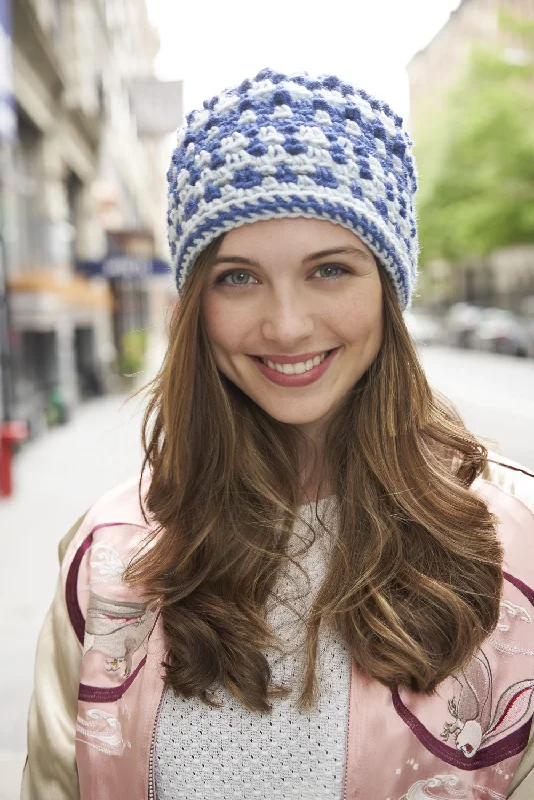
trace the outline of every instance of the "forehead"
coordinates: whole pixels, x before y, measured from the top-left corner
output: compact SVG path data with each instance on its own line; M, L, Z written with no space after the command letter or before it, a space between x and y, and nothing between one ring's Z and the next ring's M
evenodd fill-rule
M311 253L334 248L355 247L372 258L372 252L362 240L346 228L326 220L298 218L273 219L246 224L233 229L224 236L218 251L218 256L233 255L270 258L283 254L286 259L293 257L300 260Z

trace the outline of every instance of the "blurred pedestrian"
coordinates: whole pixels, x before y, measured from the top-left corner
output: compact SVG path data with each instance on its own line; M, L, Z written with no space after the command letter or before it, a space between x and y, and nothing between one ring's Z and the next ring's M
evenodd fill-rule
M489 455L445 401L431 392L402 317L414 293L418 249L414 205L416 178L410 142L399 117L384 103L332 76L319 78L265 71L205 103L180 131L169 171L169 239L179 298L173 311L167 355L151 390L144 427L144 475L102 497L63 540L61 582L39 642L22 798L174 798L363 798L486 797L523 799L534 797L534 743L529 744L534 692L534 523L534 476L517 464Z

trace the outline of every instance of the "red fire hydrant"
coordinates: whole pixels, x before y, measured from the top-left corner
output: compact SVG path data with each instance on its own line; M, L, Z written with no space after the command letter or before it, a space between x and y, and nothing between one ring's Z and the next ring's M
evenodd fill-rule
M26 440L29 432L27 423L23 421L8 421L0 424L0 497L9 497L12 493L12 466L13 446Z

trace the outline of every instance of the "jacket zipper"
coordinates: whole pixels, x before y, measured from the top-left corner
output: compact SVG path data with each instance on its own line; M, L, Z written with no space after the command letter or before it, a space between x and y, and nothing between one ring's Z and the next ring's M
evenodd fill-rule
M349 691L349 699L347 721L346 746L345 753L345 763L343 789L343 800L347 800L347 788L348 768L349 746L350 727L351 719L351 708L353 671L352 658L351 661L350 668Z
M157 800L156 793L154 775L154 767L155 747L158 723L161 709L166 692L166 687L164 687L162 691L157 710L153 727L151 740L149 760L148 791L148 800Z

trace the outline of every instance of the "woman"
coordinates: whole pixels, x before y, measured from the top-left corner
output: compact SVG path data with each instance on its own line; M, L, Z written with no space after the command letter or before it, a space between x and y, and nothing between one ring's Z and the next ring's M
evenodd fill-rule
M414 291L418 246L413 204L416 180L409 139L390 107L334 77L287 76L267 70L192 112L179 136L169 172L169 239L180 299L173 313L167 356L154 384L144 426L145 464L142 479L116 489L97 502L63 542L62 579L40 641L29 727L29 758L23 781L24 798L316 798L525 798L534 796L534 745L529 745L534 684L534 518L534 476L519 466L491 457L443 401L430 392L402 318Z

